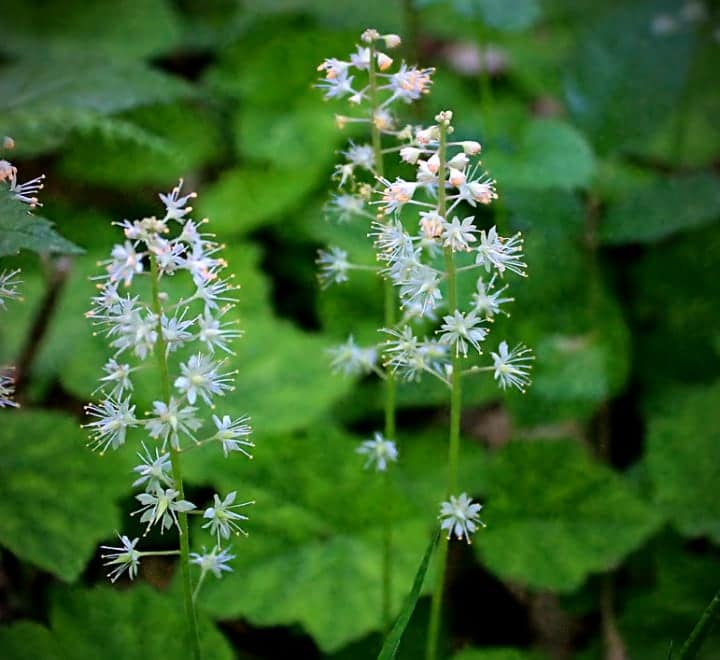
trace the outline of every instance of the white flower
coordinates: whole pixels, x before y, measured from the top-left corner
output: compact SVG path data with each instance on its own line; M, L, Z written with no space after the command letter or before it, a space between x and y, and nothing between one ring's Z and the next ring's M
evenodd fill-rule
M133 390L133 385L129 377L131 372L134 371L128 364L120 364L114 358L110 358L103 368L107 375L99 380L103 383L113 384L113 387L109 394L111 397L121 397L125 390Z
M467 181L459 185L457 198L468 202L472 207L476 207L478 202L484 205L489 204L498 197L495 187L495 180L483 177L477 180Z
M99 546L104 550L113 551L102 555L102 559L109 559L104 565L114 567L107 575L113 583L127 570L131 581L136 577L140 563L141 553L134 549L140 538L136 538L131 541L127 536L117 534L121 542L121 547L103 546Z
M436 238L442 234L444 225L446 224L445 219L434 210L431 211L418 213L420 217L419 223L424 236L429 239Z
M328 212L333 213L339 222L348 222L354 216L365 214L365 200L360 196L349 194L333 194L331 199L325 207Z
M440 337L440 342L451 346L455 345L455 352L457 357L461 353L466 357L469 343L481 354L480 342L484 340L488 332L487 328L479 327L483 320L477 317L476 313L473 310L465 314L456 309L454 314L443 317L444 323L438 333L442 333Z
M485 523L479 519L479 513L483 506L474 502L468 497L466 493L462 493L458 497L450 496L449 501L442 502L440 514L438 517L442 520L440 528L448 531L448 540L454 534L458 540L464 539L471 544L471 535L478 529L478 525L485 527Z
M424 372L432 373L444 379L447 361L446 348L435 341L429 340L420 341L413 333L409 326L404 326L400 331L386 329L382 331L394 338L387 341L385 345L385 363L398 377L408 381L419 380L420 375Z
M377 350L373 347L364 348L355 344L353 336L351 334L346 343L329 349L327 351L331 358L330 366L333 373L342 373L349 376L356 375L363 375L371 372L376 368L377 356Z
M195 505L185 500L175 500L180 492L171 488L164 490L160 488L153 493L141 493L135 497L143 505L131 515L143 512L139 522L148 522L148 530L153 524L161 523L161 533L165 530L170 528L174 524L177 528L179 533L182 533L177 517L177 513L183 513L195 509Z
M27 204L32 208L42 205L36 195L44 186L43 182L45 178L45 174L21 184L17 184L16 171L13 167L10 178L10 190L14 195L15 198L22 202Z
M194 191L185 195L181 195L181 190L183 183L183 179L180 179L178 185L168 194L158 194L166 209L166 220L173 219L181 223L184 221L185 216L192 211L192 207L187 205L190 200L198 196Z
M186 330L193 324L193 320L184 320L186 310L184 309L179 316L175 316L168 318L164 313L161 318L161 322L162 332L167 354L171 353L192 339L194 335Z
M18 269L14 270L0 272L0 310L6 305L5 299L20 299L20 294L18 288L22 282L16 278L21 271Z
M212 402L211 395L224 395L225 391L232 389L232 374L218 374L218 368L223 362L214 362L207 356L200 354L195 354L185 363L180 364L182 375L175 380L174 385L179 391L186 395L190 404L194 404L198 395L210 406Z
M351 54L350 59L352 66L361 70L368 69L370 61L370 49L366 47L358 46L355 54ZM376 36L374 40L378 38L378 36Z
M503 304L513 302L515 298L506 297L502 297L503 292L509 288L508 284L494 291L493 291L496 275L494 275L486 286L482 278L478 278L476 286L476 291L473 295L471 301L475 311L479 315L483 315L487 319L492 319L496 315L500 313L508 314L501 308Z
M498 382L501 388L514 387L523 392L531 381L529 375L531 367L528 363L535 359L531 354L531 350L520 343L509 352L507 342L503 341L499 344L498 353L492 352L494 364L494 377Z
M340 99L347 95L352 95L357 93L352 86L353 76L349 76L347 70L339 72L335 77L327 77L319 82L315 87L325 90L325 99L337 98Z
M509 238L503 238L498 236L496 227L494 225L489 231L481 230L480 235L480 243L477 248L476 263L484 266L486 271L490 272L493 266L501 276L507 270L525 277L526 265L522 259L522 239L519 233Z
M209 571L213 573L217 578L221 578L223 572L232 572L232 568L226 564L236 558L235 555L231 555L228 550L222 550L216 545L211 552L207 553L204 546L202 549L204 554L194 553L190 553L190 563L195 564L199 566L203 575Z
M98 405L90 404L85 407L86 412L92 417L97 417L96 421L83 425L91 430L91 441L94 445L93 449L100 449L102 454L110 447L116 449L125 442L127 429L138 426L139 422L134 416L135 406L130 406L130 397L124 400L109 397Z
M142 463L132 469L141 476L131 485L135 487L143 485L146 492L153 492L165 486L173 487L173 481L170 475L171 469L170 453L161 453L156 447L154 458L144 443L141 444L145 454L137 453Z
M407 304L418 303L421 307L423 315L427 309L434 309L438 303L442 298L442 294L440 290L440 274L432 267L421 264L411 270L401 284L399 293L403 308Z
M376 221L372 223L371 228L372 230L369 236L374 237L374 244L378 253L378 257L381 261L390 262L398 258L398 256L413 252L414 250L412 237L406 232L402 224L396 217L388 222L382 222Z
M372 439L363 441L360 446L356 449L356 453L366 455L365 469L374 466L377 471L386 471L389 462L397 462L398 452L395 442L388 440L379 432L375 432Z
M243 333L236 329L237 321L230 321L225 323L221 323L218 317L213 316L210 310L206 309L203 315L197 318L197 322L199 330L198 339L206 344L209 350L213 353L216 347L230 354L234 354L227 344L228 341L242 337ZM228 308L221 310L219 316L221 316L226 312Z
M381 193L381 210L385 215L400 210L405 204L411 200L418 186L418 182L406 181L398 177L395 181L395 183L383 178L378 179L384 187Z
M474 217L470 216L465 218L461 221L455 216L450 223L445 223L442 235L444 247L449 247L452 251L466 251L470 250L469 243L477 241L474 235L478 231L473 223Z
M357 145L350 141L350 145L347 150L341 153L354 165L361 167L369 171L372 171L375 165L375 155L372 145L366 144Z
M324 290L333 283L339 284L348 281L348 271L352 265L347 260L348 255L346 251L338 247L331 247L329 251L319 250L316 262L320 267L320 271L318 277L321 286Z
M249 418L245 416L232 420L229 416L225 415L221 419L213 414L212 418L218 430L214 437L222 443L224 455L227 457L228 453L234 451L239 451L249 458L253 457L241 446L253 447L256 445L246 438L250 437L251 429L249 423Z
M473 156L479 154L482 148L480 143L476 141L463 141L458 144L463 148L463 152L469 156Z
M351 63L333 58L327 58L317 67L317 71L325 71L326 78L335 78L347 72L348 67L351 66Z
M106 268L111 282L122 280L127 288L131 284L135 274L143 272L142 253L137 253L133 245L130 241L126 241L123 245L118 244L114 246L111 253L112 259L108 264Z
M180 449L179 433L183 433L195 441L193 433L201 427L201 422L195 415L197 408L190 406L180 407L180 402L171 396L169 403L158 401L153 401L153 412L155 416L145 421L145 425L149 435L155 439L161 439L164 450L169 438L172 448Z
M9 407L19 407L19 404L13 400L15 390L14 381L12 377L5 375L0 375L0 408Z
M416 164L419 158L422 153L421 149L414 147L404 147L400 149L400 156L402 161L411 164Z
M210 528L210 533L216 535L219 545L221 537L228 540L233 532L237 535L241 534L247 536L247 532L240 527L235 521L240 520L248 520L247 516L238 513L232 510L254 504L254 502L250 501L238 504L233 504L236 498L237 494L234 490L226 496L223 501L218 494L214 494L214 506L206 509L203 514L203 518L209 521L202 526L204 528Z
M408 103L419 99L423 94L427 94L433 81L431 77L434 70L430 68L424 69L419 69L416 67L409 67L403 62L396 73L388 75L389 80L388 84L379 88L391 90L392 94L390 98L385 104L399 98Z

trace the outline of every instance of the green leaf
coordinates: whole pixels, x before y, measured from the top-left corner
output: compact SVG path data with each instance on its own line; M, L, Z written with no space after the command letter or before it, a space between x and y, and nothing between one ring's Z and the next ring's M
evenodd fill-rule
M488 525L476 550L488 568L500 578L519 581L533 588L569 592L579 587L589 575L614 568L627 555L642 545L661 523L660 515L636 496L621 477L602 465L593 463L578 443L566 441L512 442L496 454L488 469L484 518Z
M77 420L64 414L38 411L12 411L3 413L3 432L0 437L0 492L2 507L0 518L0 542L19 557L53 573L65 581L75 580L94 553L98 542L109 537L118 525L119 517L114 501L126 492L129 475L129 465L114 455L100 457L86 448L87 434L79 426Z
M21 57L37 57L41 52L49 60L68 51L83 52L89 60L100 55L118 59L139 59L159 54L170 49L177 43L180 33L177 17L166 0L124 0L120 3L109 0L95 0L91 4L80 0L69 0L61 4L30 2L17 3L10 0L1 0L0 15L12 16L12 20L5 21L0 29L0 49Z
M64 238L52 229L53 225L49 220L29 212L28 205L16 199L8 189L1 189L0 194L0 257L18 253L21 250L30 250L40 253L78 254L82 252L80 248Z
M651 416L649 421L646 460L649 473L654 485L655 503L679 532L692 537L707 535L720 544L720 503L716 495L720 472L720 383L709 387L668 392L663 408Z
M671 642L673 646L673 658L678 658L680 648L717 589L717 562L716 557L697 555L681 551L667 544L658 547L658 556L649 565L655 569L655 582L642 589L635 590L624 606L618 621L621 635L626 644L629 657L639 660L653 660L667 657ZM697 660L715 660L720 643L720 635L717 626L697 656Z
M197 206L201 214L213 218L213 224L217 230L228 234L239 235L246 234L262 225L285 221L288 214L300 206L304 197L317 185L317 171L314 167L304 168L285 168L253 166L226 170L215 184L208 188L198 202Z
M26 59L0 69L0 108L4 121L3 131L15 139L19 154L34 154L56 148L74 128L92 125L94 119L152 103L167 102L192 95L194 89L183 80L160 72L138 62L120 62L74 53L53 58L51 65L46 59Z
M619 244L631 242L646 242L658 240L677 232L710 223L720 217L720 178L709 172L685 176L663 177L633 192L609 207L601 222L600 237L604 243Z
M546 660L547 656L543 653L523 650L510 647L488 647L486 648L467 648L454 655L452 660Z
M131 129L126 132L88 131L86 135L71 141L60 163L61 172L67 178L123 189L142 184L171 187L181 178L208 165L221 151L219 130L207 112L200 108L180 103L148 106L134 110L124 116L122 123ZM87 162L94 162L90 169ZM113 125L119 120L112 118Z
M191 648L187 641L187 627L183 606L170 596L156 592L149 585L139 584L122 592L105 586L89 590L75 589L57 590L53 594L49 630L39 624L20 622L0 629L0 645L5 660L18 660L25 658L76 660L98 657L113 660L144 657L190 659ZM230 660L235 657L230 645L221 633L201 613L199 620L201 645L205 657L220 660ZM42 652L36 654L30 651L35 648Z
M477 16L488 26L499 30L516 31L527 29L537 22L541 14L541 10L538 0L453 0L453 4L456 10L462 14L469 16Z
M514 152L504 153L496 150L485 153L484 163L492 177L498 180L501 193L503 188L536 189L551 188L570 189L588 187L595 169L595 159L591 148L581 133L568 124L557 120L535 119L528 123Z
M440 536L440 531L438 530L428 545L417 572L410 592L407 596L401 611L390 632L384 642L377 660L392 660L395 656L402 640L406 628L412 616L421 593L426 574Z
M683 88L692 52L693 35L689 29L682 28L670 34L653 34L653 20L659 13L676 14L676 4L669 0L643 0L613 8L600 20L587 22L588 28L577 40L577 51L566 85L568 105L579 125L591 135L594 144L602 151L629 150L655 131L668 117Z
M312 432L294 436L265 437L256 448L254 461L224 461L221 452L189 452L182 468L191 483L212 484L220 492L241 488L239 497L257 502L258 515L251 513L246 527L250 537L239 540L235 549L242 558L242 570L206 584L199 598L201 605L218 618L245 617L257 626L300 624L327 653L381 628L381 559L383 516L391 516L394 541L393 609L396 613L417 572L417 562L427 545L429 526L444 494L445 474L436 467L446 461L445 433L418 435L400 440L401 461L393 466L387 488L382 473L363 471L364 458L355 453L359 439L329 428L327 424L316 424ZM463 487L475 491L482 473L483 455L476 447L463 447ZM273 515L259 515L260 507Z

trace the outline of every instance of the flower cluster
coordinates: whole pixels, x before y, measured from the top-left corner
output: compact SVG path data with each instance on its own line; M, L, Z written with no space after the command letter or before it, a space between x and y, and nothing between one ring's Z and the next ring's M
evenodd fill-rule
M180 453L203 445L216 445L226 455L237 452L249 457L248 449L253 447L247 417L234 418L201 412L203 408L214 411L214 400L231 390L235 372L228 369L227 360L233 353L228 342L242 335L234 321L226 319L234 304L232 278L223 274L227 264L219 255L222 248L204 228L207 221L193 221L190 204L196 193L182 193L182 182L168 194L159 196L166 210L163 218L150 217L117 223L124 231L124 241L114 246L109 259L100 263L104 268L88 317L104 333L113 351L100 379L99 402L86 405L91 435L90 444L101 453L122 446L134 432L143 437L133 486L143 489L136 497L140 507L135 513L148 528L158 527L161 533L174 527L182 534L187 530L186 515L197 507L185 498L179 469ZM235 491L222 498L216 493L213 504L201 513L216 543L211 552L193 558L203 574L208 570L219 576L232 556L220 545L236 534L245 533L234 521L247 518L233 510L253 503L235 504ZM142 417L133 400L134 380L152 356L156 357L164 393ZM138 540L120 536L121 547L103 546L113 582L126 571L131 579L137 574L140 558L154 553L135 550ZM146 280L152 293L147 301L140 295ZM185 295L170 295L184 286Z

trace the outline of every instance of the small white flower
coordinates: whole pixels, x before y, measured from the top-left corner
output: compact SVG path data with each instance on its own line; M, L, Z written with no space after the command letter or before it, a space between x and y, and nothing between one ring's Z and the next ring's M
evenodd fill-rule
M416 164L419 158L422 153L421 149L414 147L404 147L400 149L400 156L402 161L411 164Z
M193 433L201 427L201 422L195 415L197 408L190 406L180 406L180 402L171 396L169 403L158 401L153 402L153 412L155 416L146 420L145 425L150 437L161 440L163 451L169 438L172 447L176 449L180 448L179 434L182 433L195 440Z
M356 344L352 335L350 335L346 343L331 348L327 351L331 358L330 366L333 373L341 373L348 376L368 374L376 368L377 356L377 350L373 347L362 348Z
M21 184L17 184L16 171L13 167L10 179L10 190L18 200L29 205L31 209L42 205L36 195L44 186L43 182L45 178L45 174Z
M170 475L171 469L170 453L161 453L156 447L154 457L147 448L145 444L141 443L145 454L137 453L142 463L132 469L141 476L131 485L137 487L143 485L146 492L154 492L164 486L173 487L173 481Z
M232 572L233 569L226 564L236 558L235 555L231 555L228 550L222 550L216 545L211 552L207 553L204 546L202 549L204 554L194 553L190 553L190 563L198 565L203 573L212 572L217 578L221 578L223 572Z
M126 287L130 286L135 275L143 272L142 253L137 253L134 246L130 241L126 241L123 245L118 244L114 246L111 253L112 259L106 267L111 282L122 280Z
M448 315L443 318L444 323L437 332L441 333L440 340L441 343L455 347L456 356L462 354L466 358L469 343L481 354L480 342L484 340L488 332L486 328L479 326L484 321L478 317L473 310L464 315L460 310L456 310L453 315Z
M361 70L368 69L370 61L370 49L366 47L358 46L357 47L356 53L351 54L350 59L352 66ZM379 35L374 37L373 41L379 37Z
M490 272L493 266L501 276L507 270L525 277L526 265L522 258L522 239L519 233L509 238L503 238L498 236L496 227L494 225L489 231L481 230L480 235L480 243L477 248L476 263L484 266L486 271Z
M502 341L499 346L498 353L492 352L494 364L494 377L502 389L509 387L515 387L523 393L531 381L529 376L531 368L530 362L534 359L529 348L519 344L510 351L506 342Z
M318 277L321 287L324 289L334 283L339 284L348 281L348 272L351 266L348 260L348 255L346 251L338 247L331 247L329 251L319 250L316 262L320 266L320 271Z
M0 272L0 310L4 307L6 303L5 301L11 299L20 299L20 294L18 288L22 281L17 279L17 275L21 272L19 269Z
M435 70L430 68L424 69L420 69L416 67L409 67L403 62L398 71L388 76L389 80L388 84L380 87L382 89L389 89L392 93L390 99L384 103L387 104L395 99L401 99L408 103L419 99L423 94L427 94L432 83L432 75Z
M340 99L347 95L353 95L357 93L352 86L353 76L349 76L347 70L339 72L335 77L327 77L319 82L315 87L325 90L325 99L335 98Z
M113 384L113 387L109 394L113 397L120 397L127 390L133 390L133 385L129 376L133 369L127 364L120 364L114 358L110 358L103 368L107 375L99 380L103 383Z
M432 267L420 264L409 272L401 284L399 293L403 308L408 304L418 303L421 307L423 315L427 309L433 310L442 298L442 294L440 290L440 274Z
M481 504L473 503L466 493L462 493L458 497L450 496L448 501L442 502L440 514L438 517L441 521L441 529L447 530L448 534L448 540L454 534L458 540L465 539L469 545L471 542L471 535L478 529L478 525L485 527L485 523L479 519L479 513L482 508Z
M406 181L398 177L395 181L395 183L383 178L378 179L384 187L381 193L381 209L384 214L389 214L398 211L407 203L411 200L418 186L418 182Z
M476 141L464 141L459 143L462 148L464 153L470 156L473 156L479 154L482 148L480 143Z
M217 428L217 432L215 436L222 444L224 454L226 458L229 452L235 451L239 451L249 458L253 457L241 446L255 447L254 443L247 439L251 433L251 428L249 424L249 418L245 416L232 420L229 416L225 415L221 419L217 416L213 414L212 418Z
M426 212L420 212L419 214L420 218L419 223L424 236L429 239L440 237L443 232L443 229L446 223L444 218L434 210Z
M470 251L470 242L474 242L478 239L473 235L478 231L473 222L475 217L470 216L465 218L461 221L455 216L450 223L445 223L442 235L443 241L443 245L450 248L453 252L458 251Z
M363 441L360 446L356 449L356 453L366 455L365 469L374 466L377 471L386 471L389 462L397 462L398 452L395 442L387 439L379 432L375 432L372 439Z
M369 171L373 171L375 164L375 155L372 145L366 144L357 145L350 141L350 145L347 150L342 153L347 159L352 164L363 168Z
M185 320L184 317L187 310L183 310L179 316L175 316L168 318L164 313L161 318L161 323L163 338L165 343L166 351L168 355L192 339L193 335L187 330L193 325L193 320Z
M11 407L19 407L19 404L13 399L15 392L14 379L7 375L0 375L0 408Z
M221 537L228 540L233 532L237 535L241 534L247 537L247 532L240 527L235 521L240 520L248 520L247 516L238 513L232 510L254 504L254 502L250 501L238 504L233 504L236 498L237 494L234 490L226 496L223 501L218 494L214 494L214 506L206 509L203 514L203 518L209 521L202 526L204 528L210 528L210 533L216 535L219 545Z
M197 322L199 330L198 339L206 344L210 352L214 352L216 347L230 354L234 354L227 344L228 341L242 337L243 333L236 328L237 321L230 321L225 323L221 323L219 317L215 317L207 308L203 315L197 318ZM221 310L219 316L221 316L226 312L228 308Z
M347 222L353 218L351 217L365 214L365 200L360 196L349 194L333 194L331 199L325 207L328 212L333 214L339 222Z
M180 179L178 185L168 194L158 194L166 209L166 219L173 219L180 223L184 222L184 217L192 211L192 207L188 206L188 201L198 196L194 191L185 195L181 195L181 190L183 183L183 179Z
M170 488L164 490L160 488L153 493L141 493L135 497L143 505L131 515L143 512L139 522L148 522L148 529L153 525L160 523L161 533L170 528L174 524L177 528L179 533L182 533L177 517L177 513L181 513L196 509L195 505L188 501L176 499L179 494L177 490Z
M224 392L232 389L232 374L219 374L218 369L223 362L215 362L207 356L199 354L190 357L187 362L180 365L182 375L175 380L174 385L179 391L186 395L190 404L194 404L198 395L209 405L213 404L210 398L214 395L223 396Z
M91 441L94 445L93 449L100 449L102 454L110 447L116 449L125 442L127 429L138 426L139 422L134 416L135 406L130 406L130 397L124 400L109 397L98 405L90 404L85 407L86 412L92 417L97 417L96 421L86 424L85 428L92 428Z
M115 567L108 573L108 577L113 583L127 570L129 578L133 580L137 575L140 563L140 552L134 549L139 540L137 537L131 541L127 536L117 534L121 542L121 547L103 546L99 546L104 550L112 551L101 555L102 559L110 560L103 565Z
M502 304L513 302L515 298L507 297L502 297L502 295L510 286L506 285L494 291L493 291L496 275L494 274L487 286L481 277L477 279L476 290L471 299L475 312L479 315L483 316L487 319L491 319L499 313L507 314L502 308Z

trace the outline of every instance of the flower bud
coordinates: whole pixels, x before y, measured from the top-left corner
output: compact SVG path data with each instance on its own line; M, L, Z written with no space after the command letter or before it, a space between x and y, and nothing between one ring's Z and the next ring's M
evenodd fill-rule
M433 174L437 174L440 166L440 161L439 157L437 153L436 153L428 159L427 163L427 167L429 171Z
M378 67L380 71L384 71L388 69L392 65L393 59L388 56L385 53L379 52L377 54L377 59Z
M400 45L401 39L399 35L395 34L387 34L382 37L384 40L387 48L394 48Z
M400 154L402 161L411 164L415 164L417 161L421 153L420 149L412 147L405 147L400 150Z
M464 173L460 170L451 167L449 171L449 175L448 180L451 185L458 187L465 183L466 177Z
M482 147L480 143L476 141L464 141L460 143L463 149L465 154L472 156L476 155L480 152Z
M469 164L469 160L465 153L459 153L448 161L448 165L452 168L462 170Z

